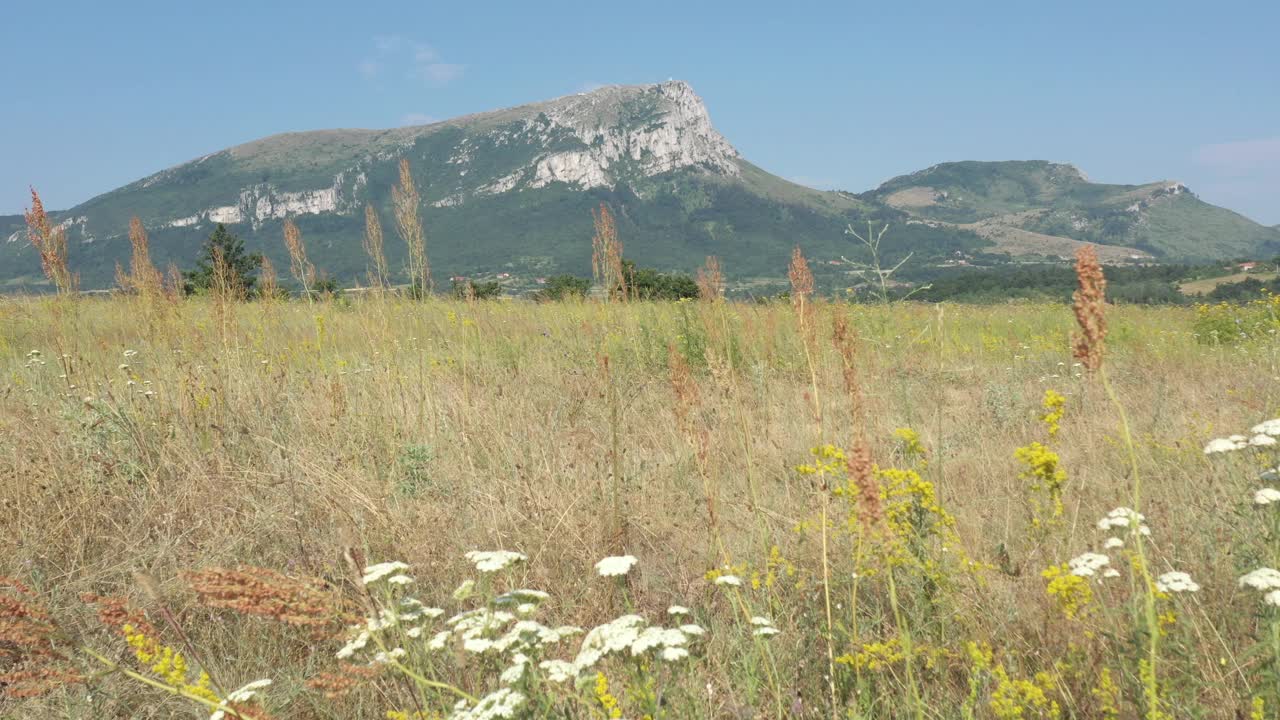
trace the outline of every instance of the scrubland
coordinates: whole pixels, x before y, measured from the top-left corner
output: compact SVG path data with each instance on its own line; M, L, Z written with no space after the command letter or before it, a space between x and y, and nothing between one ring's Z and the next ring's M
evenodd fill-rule
M35 298L0 300L0 575L0 713L6 717L483 718L1053 718L1274 717L1280 704L1280 580L1280 520L1271 419L1280 414L1280 353L1273 305L1256 307L1247 334L1230 310L1109 306L1101 370L1091 372L1071 349L1076 322L1068 305L794 304L416 301L373 293L355 300L226 302L213 298Z

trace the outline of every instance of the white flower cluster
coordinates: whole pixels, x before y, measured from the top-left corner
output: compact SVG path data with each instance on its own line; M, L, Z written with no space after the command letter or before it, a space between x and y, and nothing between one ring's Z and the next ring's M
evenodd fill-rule
M514 718L526 699L522 693L507 687L503 687L487 695L479 700L474 707L468 708L465 701L459 701L450 717L450 720L493 720L497 718Z
M498 572L513 565L527 560L527 556L521 553L510 551L498 550L500 551L470 551L465 554L465 558L473 564L479 572L486 573Z
M1252 437L1247 437L1239 434L1211 440L1204 448L1204 454L1209 455L1230 452L1241 450L1251 447L1265 447L1277 445L1277 436L1280 436L1280 418L1265 421L1251 428Z
M637 558L630 555L617 556L607 557L599 561L595 566L597 573L603 577L614 577L626 575L637 562Z
M1145 536L1150 536L1150 529L1145 523L1145 516L1127 507L1117 507L1111 511L1102 519L1098 523L1098 528L1104 530L1111 530L1117 528L1128 528L1131 534L1135 533Z
M1200 590L1200 586L1192 580L1188 573L1176 571L1163 573L1156 581L1155 584L1158 591L1165 593L1196 592Z
M573 661L546 657L554 646L584 630L573 626L549 627L533 619L542 604L551 597L547 592L525 588L508 590L486 598L483 606L459 612L435 626L445 612L411 597L399 597L398 586L411 583L405 563L394 561L367 566L363 579L365 585L381 585L393 600L352 630L352 637L336 654L341 659L363 658L371 665L395 664L414 655L415 648L433 653L456 647L465 655L482 656L484 666L494 668L501 686L474 702L463 701L455 705L449 720L486 720L516 717L529 700L515 688L530 672L540 672L543 679L556 684L582 680L604 657L617 654L621 658L672 663L688 658L692 648L707 632L700 626L689 621L690 609L673 604L666 613L680 623L676 628L652 625L639 615L628 614L592 629L584 638ZM506 551L475 551L465 555L480 573L494 573L527 559L523 554ZM604 577L622 577L638 563L632 555L603 558L595 568ZM475 581L468 580L453 595L461 603L477 594ZM752 620L757 636L778 632L766 617Z
M771 619L760 616L754 616L750 621L754 628L753 635L760 637L767 637L775 635L780 632L774 625Z
M1086 552L1070 560L1068 564L1073 575L1084 577L1091 577L1110 563L1110 558L1106 555L1090 552Z
M210 716L209 720L224 720L227 711L232 704L241 704L249 702L258 695L258 690L272 684L272 679L261 679L247 684L231 692L218 704L217 708Z
M393 584L408 584L412 582L412 578L402 573L410 567L406 563L398 561L392 561L372 565L365 568L362 583L367 586L383 580Z
M1247 586L1264 593L1263 601L1270 605L1280 607L1280 571L1267 567L1262 567L1254 570L1241 577L1239 581L1241 587Z
M1254 495L1254 502L1258 505L1269 505L1280 500L1280 491L1270 487L1265 487L1256 491Z

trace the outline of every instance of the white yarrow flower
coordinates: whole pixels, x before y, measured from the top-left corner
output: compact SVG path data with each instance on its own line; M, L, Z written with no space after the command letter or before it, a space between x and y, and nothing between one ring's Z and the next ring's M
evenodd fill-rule
M539 667L546 672L548 681L558 683L562 683L573 679L577 673L577 668L573 665L575 664L560 660L548 660L540 662Z
M1273 590L1264 595L1264 602L1273 606L1280 607L1280 590Z
M366 631L361 631L359 635L348 643L335 654L338 659L345 659L351 657L355 652L364 648L370 639L370 634Z
M669 607L667 611L669 615L676 616L690 615L690 610L683 606L674 605Z
M1280 418L1265 421L1251 428L1251 432L1258 434L1264 434L1272 436L1280 436Z
M1200 590L1200 586L1185 572L1174 571L1163 574L1154 582L1158 591L1165 593L1196 592Z
M1255 434L1249 441L1249 445L1257 447L1262 446L1269 446L1278 444L1276 438L1266 434Z
M409 566L405 563L398 561L391 561L372 565L364 568L364 574L362 581L365 586L379 581L393 574L408 569Z
M772 620L761 616L755 616L750 619L751 624L757 626L773 626Z
M705 635L705 631L700 625L693 624L680 625L678 629L687 636L698 637Z
M626 575L637 562L637 558L629 555L607 557L599 561L595 566L597 573L603 577L613 577Z
M753 631L753 635L758 636L766 637L778 634L780 631L772 626L767 626L765 627L758 627Z
M1280 501L1280 490L1268 487L1256 491L1254 495L1254 502L1259 505L1268 505Z
M1116 537L1112 537L1107 539L1104 545L1106 549L1118 549L1124 547L1124 541L1120 538Z
M1254 570L1241 577L1238 582L1242 586L1247 586L1262 591L1280 590L1280 571L1267 567L1262 567Z
M1102 572L1102 578L1110 578L1119 577L1120 573L1117 569L1113 568L1108 568Z
M674 662L688 657L689 653L685 648L679 647L667 647L660 652L660 656L663 661L670 662Z
M259 689L272 685L272 680L268 678L251 682L229 693L210 716L210 720L223 720L226 716L226 711L232 703L246 703L256 697Z
M1070 560L1068 564L1073 575L1085 577L1093 576L1099 570L1110 563L1110 557L1097 553L1087 552Z
M477 570L483 573L490 573L500 571L512 565L527 560L527 556L519 552L500 550L498 551L470 551L465 554L465 558L473 564Z
M1217 438L1209 442L1204 448L1203 452L1207 455L1230 452L1240 449L1237 443L1229 438Z
M736 587L741 586L741 579L734 575L721 575L714 580L714 584L732 586Z

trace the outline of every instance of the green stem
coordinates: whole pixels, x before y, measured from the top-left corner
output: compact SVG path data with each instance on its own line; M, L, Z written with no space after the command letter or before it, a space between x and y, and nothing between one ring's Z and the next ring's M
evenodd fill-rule
M913 644L909 630L903 620L898 601L892 567L887 567L886 571L890 601L895 623L897 626L904 654L904 662L907 681L915 715L918 720L925 720L924 708L914 676Z

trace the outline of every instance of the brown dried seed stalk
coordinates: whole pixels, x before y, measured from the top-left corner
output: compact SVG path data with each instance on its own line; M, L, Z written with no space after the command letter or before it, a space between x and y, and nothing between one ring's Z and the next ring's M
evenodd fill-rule
M284 241L290 257L290 265L292 274L302 287L305 296L310 297L310 289L315 280L315 266L308 261L300 230L292 219L286 219L283 227Z
M55 639L57 629L48 611L40 604L32 591L16 579L0 576L0 665L4 666L0 674L0 697L25 698L40 696L65 685L78 682L83 679L69 658L59 649Z
M799 246L795 246L792 253L788 272L791 288L791 295L792 303L798 307L807 301L814 291L814 280L807 262Z
M44 273L55 286L60 294L69 294L75 290L75 279L69 270L67 255L67 240L64 226L52 224L44 209L43 204L36 190L31 187L32 207L24 215L28 230L28 239L39 253Z
M420 289L425 294L433 289L429 264L426 253L424 234L419 216L419 210L421 199L412 176L408 160L401 158L399 166L399 175L400 183L392 188L393 211L400 233L408 248L410 284L412 289Z
M617 236L616 227L613 216L606 205L601 203L598 210L592 210L594 230L592 241L593 252L592 256L594 280L603 287L608 299L626 301L628 297L628 284L625 275L622 255L623 247Z
M273 619L289 625L310 629L315 636L329 637L339 634L360 619L336 593L328 589L322 580L293 578L268 569L246 566L233 569L213 568L198 572L184 573L184 577L201 602L208 607L232 610L247 615Z
M845 460L849 477L858 489L857 508L860 522L867 531L877 531L883 526L884 514L879 485L875 478L874 469L869 448L863 441L857 441Z
M832 338L834 345L842 360L842 374L847 395L849 397L854 426L858 429L859 437L862 436L861 416L863 411L863 396L856 365L856 341L855 332L850 328L846 315L838 314L834 319Z
M365 210L366 229L364 239L364 248L370 260L369 280L372 287L382 289L387 285L389 274L384 248L383 232L379 218L372 204L367 204Z
M379 669L373 667L343 663L336 671L321 673L308 680L305 684L311 689L321 691L327 699L338 699L348 694L360 686L376 678L379 673Z
M1104 350L1104 342L1107 331L1104 313L1106 280L1095 250L1091 244L1077 250L1076 274L1079 287L1073 295L1073 310L1081 331L1073 336L1073 355L1090 371L1097 371L1102 365Z
M722 299L724 291L723 276L719 260L714 256L707 256L704 267L699 269L697 273L697 281L700 299L710 302L715 302Z

